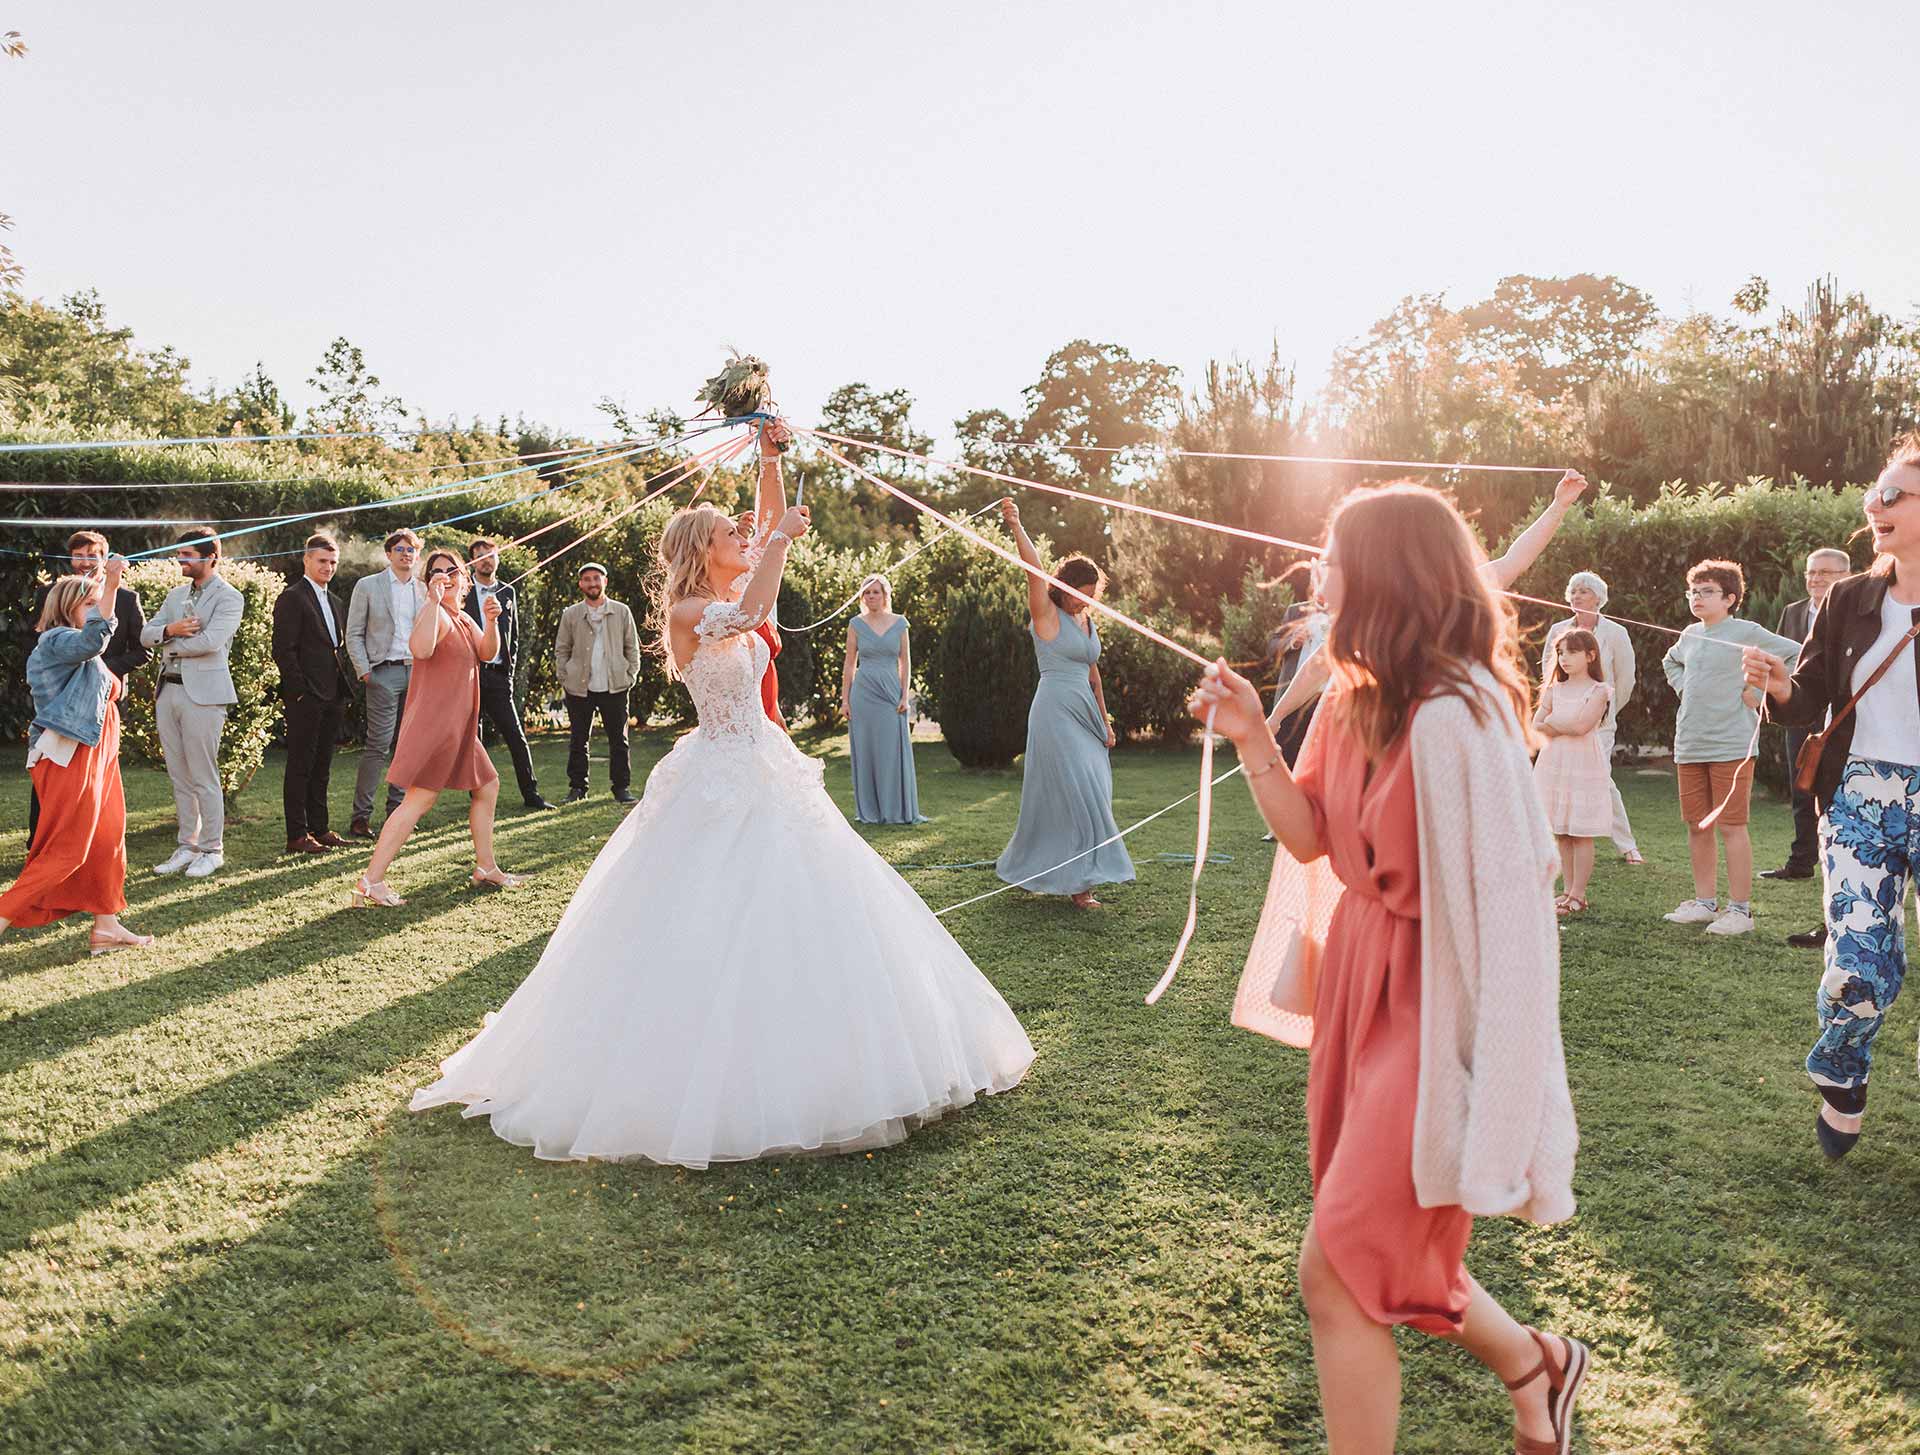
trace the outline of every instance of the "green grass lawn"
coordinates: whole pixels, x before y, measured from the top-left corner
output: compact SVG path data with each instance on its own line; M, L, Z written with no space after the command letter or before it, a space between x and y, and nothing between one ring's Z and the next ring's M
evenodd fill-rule
M1029 1081L870 1157L771 1161L706 1171L541 1163L450 1110L411 1117L404 1101L525 975L619 810L605 794L552 814L504 813L500 859L539 878L514 896L467 890L463 795L449 795L394 870L405 910L350 911L346 890L365 853L282 859L278 760L270 760L230 827L227 868L205 885L149 875L173 844L165 778L132 772L130 925L161 936L154 951L88 959L80 923L0 937L0 1448L34 1451L1289 1451L1321 1448L1317 1397L1293 1263L1308 1206L1302 1056L1230 1028L1225 1018L1270 861L1245 791L1225 785L1192 959L1159 1008L1141 1004L1179 931L1188 869L1154 856L1192 849L1192 809L1160 819L1132 841L1142 875L1095 916L1013 892L947 920L1020 1016L1040 1053ZM1913 1014L1901 1003L1883 1035L1868 1137L1843 1165L1824 1164L1811 1137L1817 1099L1802 1074L1818 961L1779 939L1817 920L1813 885L1763 886L1754 937L1721 942L1659 920L1688 890L1670 777L1624 778L1649 869L1626 869L1604 847L1590 914L1565 931L1564 1022L1583 1137L1576 1220L1553 1230L1482 1221L1469 1265L1522 1318L1583 1334L1598 1354L1578 1447L1595 1451L1920 1451L1920 1156ZM937 743L918 748L925 826L868 833L896 863L990 859L1011 830L1019 775L963 773ZM1507 1402L1494 1380L1454 1348L1408 1336L1402 1451L1509 1450ZM1196 752L1117 754L1118 814L1127 823L1193 787ZM24 850L25 777L0 772L0 865L10 877ZM993 884L976 870L910 876L936 908ZM1791 820L1772 802L1756 810L1760 864L1782 861ZM828 739L829 787L850 810L844 739ZM546 791L563 787L563 743L535 745ZM668 746L656 735L636 744L640 773ZM337 812L352 784L350 756L334 769Z

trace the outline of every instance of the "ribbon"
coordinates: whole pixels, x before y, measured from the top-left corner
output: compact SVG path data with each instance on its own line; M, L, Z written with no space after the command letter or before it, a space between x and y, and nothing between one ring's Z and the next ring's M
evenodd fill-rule
M827 623L860 601L861 593L857 592L827 615L805 626L791 628L781 625L780 630L794 635L805 634ZM895 560L887 567L888 571L896 570L952 533L944 528L918 547ZM996 507L997 500L961 518L965 520L971 520Z
M1198 827L1188 909L1184 926L1165 972L1145 998L1145 1004L1153 1005L1172 983L1184 958L1197 924L1198 892L1201 878L1207 859L1212 803L1212 770L1214 747L1213 723L1216 709L1210 706L1205 720L1202 753L1200 803L1197 815Z

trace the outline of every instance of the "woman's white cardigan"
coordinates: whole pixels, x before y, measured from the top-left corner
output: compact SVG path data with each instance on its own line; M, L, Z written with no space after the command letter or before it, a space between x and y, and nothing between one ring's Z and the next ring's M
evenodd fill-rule
M1410 730L1421 878L1421 1036L1412 1169L1416 1194L1423 1207L1460 1206L1475 1215L1513 1214L1542 1224L1563 1221L1575 1211L1571 1180L1578 1139L1559 1024L1559 936L1552 896L1558 861L1518 722L1491 672L1475 671L1486 721L1477 724L1467 701L1453 694L1428 700L1414 714ZM1277 857L1252 955L1281 954L1295 924L1322 940L1343 888L1324 856L1303 865L1282 850Z

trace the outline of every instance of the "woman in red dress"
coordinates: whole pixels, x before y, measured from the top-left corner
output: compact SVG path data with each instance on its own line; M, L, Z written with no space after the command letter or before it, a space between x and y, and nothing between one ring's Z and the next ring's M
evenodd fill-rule
M1334 517L1325 559L1332 687L1291 773L1270 733L1255 688L1220 662L1208 671L1190 706L1236 743L1257 803L1281 844L1268 907L1308 905L1304 925L1326 925L1312 1001L1307 1110L1315 1204L1300 1255L1299 1284L1308 1312L1330 1446L1335 1455L1391 1455L1398 1427L1401 1377L1392 1326L1402 1324L1461 1344L1507 1384L1515 1410L1515 1449L1525 1455L1565 1455L1589 1351L1579 1341L1522 1326L1475 1281L1463 1262L1476 1215L1510 1214L1545 1223L1570 1217L1575 1130L1558 1023L1558 944L1552 901L1555 847L1532 784L1524 724L1531 718L1512 611L1481 573L1482 558L1466 525L1442 495L1408 482L1350 494Z
M75 913L92 914L91 954L151 946L154 937L129 931L117 918L126 906L125 800L118 760L120 683L101 661L115 622L102 614L102 603L114 602L126 561L114 556L101 579L79 575L63 577L51 588L38 621L39 639L27 662L28 680L35 706L27 765L42 811L20 878L0 898L0 928L41 926Z
M476 863L471 882L512 889L524 884L524 877L503 872L494 860L493 830L500 778L479 738L479 667L497 654L499 603L495 596L483 601L484 628L461 610L470 583L463 561L449 549L429 551L424 564L426 597L411 633L412 671L404 711L388 773L389 782L406 790L402 803L388 815L366 871L352 891L355 905L397 906L405 902L385 884L385 874L413 828L447 788L471 792L469 819Z

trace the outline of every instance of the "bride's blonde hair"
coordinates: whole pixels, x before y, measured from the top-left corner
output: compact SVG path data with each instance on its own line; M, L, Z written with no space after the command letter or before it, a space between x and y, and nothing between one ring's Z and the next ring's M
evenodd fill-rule
M671 611L676 604L693 596L716 597L709 571L710 554L715 534L733 524L732 518L707 501L676 511L662 531L656 549L657 568L651 586L651 624L654 636L653 649L663 656L669 676L678 677L671 646Z

